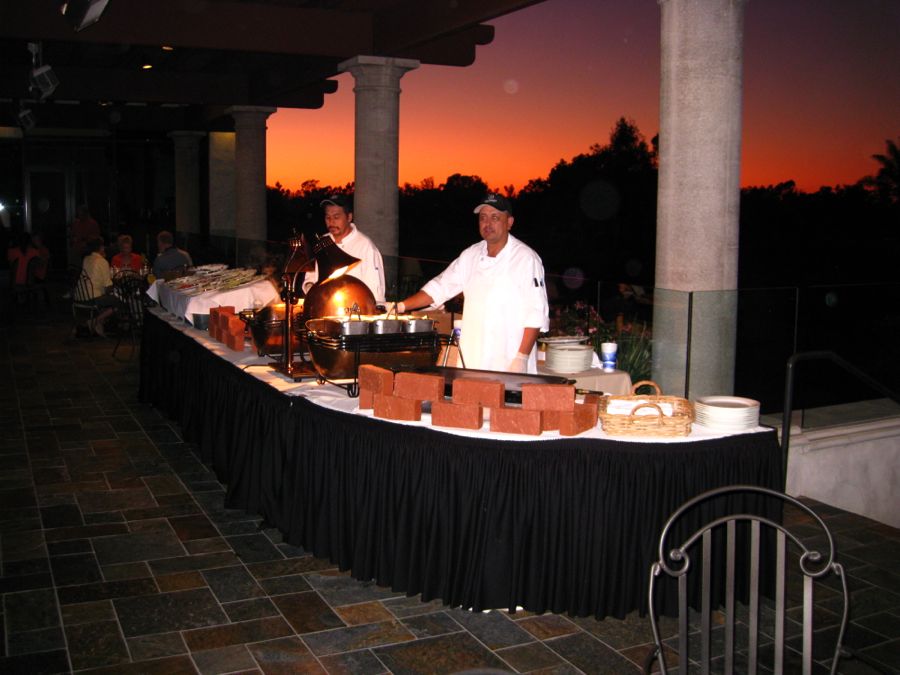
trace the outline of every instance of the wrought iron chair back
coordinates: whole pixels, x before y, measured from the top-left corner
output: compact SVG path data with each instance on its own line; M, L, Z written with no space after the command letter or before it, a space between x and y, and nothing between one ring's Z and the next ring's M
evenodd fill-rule
M659 539L658 560L651 565L649 585L649 611L655 647L644 662L644 671L649 673L655 660L662 675L668 673L655 599L665 576L677 580L678 612L678 673L688 673L692 661L699 661L701 673L709 674L712 661L718 658L724 662L716 670L726 673L743 672L754 674L758 671L761 633L760 600L761 543L767 531L774 537L774 592L773 663L765 665L778 675L785 671L786 645L785 627L787 578L789 547L797 552L796 571L802 579L802 674L810 675L813 665L813 618L814 582L833 574L839 579L843 598L843 607L836 643L828 665L832 674L836 673L848 617L849 597L843 566L835 560L835 544L828 527L812 509L795 499L778 491L750 485L735 485L707 491L686 502L673 513L664 526ZM686 536L679 543L669 544L682 516L701 503L730 495L753 495L779 500L809 515L821 531L813 540L804 534L805 542L778 522L766 517L747 513L735 513L714 519ZM737 585L736 560L747 548L738 546L738 526L741 522L749 525L747 632L746 666L737 667L735 644L737 617L736 590ZM695 660L689 652L689 573L693 568L700 576L700 654ZM724 642L722 654L712 654L712 599L715 595L713 577L719 577L724 583ZM724 577L721 568L713 565L714 553L713 535L721 536L724 530L724 558ZM821 549L810 547L811 543L822 544ZM694 557L694 548L700 548L699 555Z
M114 357L127 330L131 342L131 351L129 355L133 355L135 347L142 328L143 318L143 280L140 275L130 271L122 271L113 280L117 295L124 305L124 309L119 313L118 330L116 344L113 350Z
M71 293L72 301L72 309L74 326L73 329L76 334L79 327L95 319L99 313L99 308L94 300L94 296L93 285L89 277L83 271L79 271L77 276L74 279Z

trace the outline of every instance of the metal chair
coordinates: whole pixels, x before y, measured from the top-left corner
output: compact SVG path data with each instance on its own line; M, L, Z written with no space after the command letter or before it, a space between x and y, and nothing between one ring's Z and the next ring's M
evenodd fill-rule
M817 651L821 660L828 654L827 664L832 674L836 673L848 618L849 600L846 577L842 565L836 561L834 539L824 522L808 506L780 492L755 486L737 485L706 491L682 505L669 517L659 537L659 559L650 566L649 611L655 646L644 662L644 673L650 673L655 661L663 675L669 673L656 605L661 594L672 587L667 578L677 580L678 629L677 644L678 673L694 672L698 665L704 675L712 668L727 675L736 672L757 673L761 648L772 651L772 663L763 664L766 672L796 672L795 660L799 660L804 675L810 675L813 665L813 605L815 584L834 574L844 599L834 650ZM803 529L803 540L770 517L741 512L747 503L760 503L773 499L778 506L791 506L811 517ZM802 632L786 638L786 613L793 594L788 594L788 570L794 572L790 580L802 580ZM695 507L711 508L714 499L720 513L744 500L737 510L718 517L692 532L678 521ZM696 626L690 622L689 604L695 604L699 593L699 657L693 658L688 645L696 647ZM769 579L761 580L761 571L774 582L771 602L760 596ZM724 604L723 630L713 628L714 612ZM746 595L747 603L743 608L736 597ZM814 536L806 533L813 524L818 530ZM802 654L793 648L796 640L802 647ZM766 552L769 543L775 550ZM788 628L795 627L790 618ZM826 639L819 633L817 640Z
M131 340L131 349L129 359L133 354L142 328L143 316L143 303L141 298L143 290L143 280L140 275L131 271L118 272L113 281L116 294L123 303L123 307L118 316L117 336L116 343L112 353L114 357L127 331Z
M73 327L73 335L77 335L80 327L87 326L90 334L90 324L95 320L99 313L99 308L94 299L93 285L90 279L84 272L79 270L73 281L71 293L72 301Z

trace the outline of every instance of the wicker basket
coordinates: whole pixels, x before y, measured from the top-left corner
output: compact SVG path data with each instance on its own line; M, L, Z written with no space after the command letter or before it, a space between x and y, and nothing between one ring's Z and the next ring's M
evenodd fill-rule
M632 435L673 437L672 436L689 436L694 418L693 406L687 399L673 396L663 396L659 387L655 382L647 380L633 384L632 395L602 397L599 408L599 417L603 431L610 435ZM614 401L629 401L640 402L632 410L631 414L611 414L606 412L609 404ZM634 393L643 385L648 385L655 389L655 394L647 396L639 396ZM651 408L656 409L657 415L638 415L634 413L641 408ZM672 404L672 415L666 415L658 403Z

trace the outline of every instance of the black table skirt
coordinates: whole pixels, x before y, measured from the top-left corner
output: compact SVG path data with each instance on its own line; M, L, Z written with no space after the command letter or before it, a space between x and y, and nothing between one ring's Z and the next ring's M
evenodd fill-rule
M478 609L523 607L531 611L619 617L646 607L647 572L655 555L657 536L667 516L683 502L705 489L744 482L783 490L781 456L774 431L687 443L633 443L579 438L542 441L475 439L328 410L298 397L288 397L222 359L154 315L146 315L141 353L141 399L159 408L181 425L185 441L193 442L227 488L226 506L258 514L282 532L286 541L332 561L357 578L456 606Z

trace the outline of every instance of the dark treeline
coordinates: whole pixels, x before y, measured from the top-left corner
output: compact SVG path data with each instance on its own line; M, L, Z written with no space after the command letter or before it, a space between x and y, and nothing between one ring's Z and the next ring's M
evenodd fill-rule
M455 174L439 185L431 179L399 189L400 256L448 260L479 238L472 208L489 188L514 197L515 234L541 253L548 274L584 275L588 281L583 286L589 298L594 281L653 285L656 225L657 171L656 137L649 144L634 124L623 118L616 123L606 144L592 146L588 152L556 164L546 178L534 179L515 195L512 187L487 186L480 177ZM741 288L894 281L900 242L900 164L896 142L887 141L887 153L873 156L880 166L877 175L862 177L856 184L822 188L812 193L800 192L792 181L775 185L742 189L741 206L739 284ZM319 203L327 194L352 192L352 184L336 187L307 181L294 193L277 184L268 190L270 240L286 240L295 231L324 232Z

